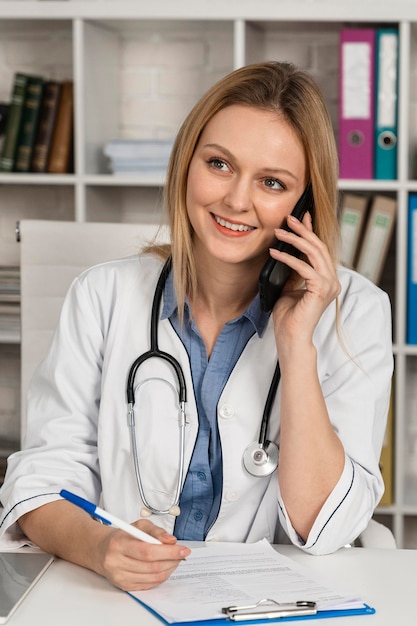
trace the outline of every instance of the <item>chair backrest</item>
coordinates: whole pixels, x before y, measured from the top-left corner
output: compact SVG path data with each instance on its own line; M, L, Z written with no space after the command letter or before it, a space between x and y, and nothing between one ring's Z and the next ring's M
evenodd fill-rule
M26 434L26 398L28 386L35 369L46 354L56 326L65 295L73 279L86 268L98 263L135 254L159 232L158 240L168 241L167 229L157 224L86 223L43 220L21 220L20 225L21 301L21 442Z
M358 547L382 549L394 549L397 547L395 538L392 531L384 525L376 520L372 519L369 522L367 527L358 538L357 543Z

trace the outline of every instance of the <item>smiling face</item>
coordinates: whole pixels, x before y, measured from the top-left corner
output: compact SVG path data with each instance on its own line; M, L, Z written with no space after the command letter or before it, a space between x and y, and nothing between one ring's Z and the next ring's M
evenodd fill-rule
M307 177L305 156L302 144L290 125L275 113L243 105L233 105L219 111L206 126L197 145L190 164L187 187L187 213L194 231L195 254L229 263L250 263L260 267L265 260L268 248L274 239L274 228L279 227L290 212L303 192Z

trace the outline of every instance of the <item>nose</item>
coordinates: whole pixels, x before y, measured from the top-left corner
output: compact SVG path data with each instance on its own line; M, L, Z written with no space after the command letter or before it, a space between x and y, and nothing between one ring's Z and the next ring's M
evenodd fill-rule
M250 182L249 180L242 176L236 176L230 183L224 198L224 202L228 207L237 212L249 211L252 206L252 198Z

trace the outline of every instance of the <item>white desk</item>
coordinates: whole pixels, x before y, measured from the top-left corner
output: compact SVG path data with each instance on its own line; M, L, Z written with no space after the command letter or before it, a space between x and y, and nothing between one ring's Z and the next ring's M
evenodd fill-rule
M416 624L416 594L417 550L378 550L359 548L343 549L332 555L320 557L310 556L291 546L277 546L278 550L330 578L334 586L342 587L347 591L357 591L365 602L377 609L375 615L323 619L310 621L311 625L318 624L325 626L388 626ZM125 626L160 626L161 622L126 594L110 585L106 580L91 572L63 561L58 560L52 564L9 621L8 626L28 626L32 624L43 626L84 626L88 624L99 624L103 626L114 626L121 623Z

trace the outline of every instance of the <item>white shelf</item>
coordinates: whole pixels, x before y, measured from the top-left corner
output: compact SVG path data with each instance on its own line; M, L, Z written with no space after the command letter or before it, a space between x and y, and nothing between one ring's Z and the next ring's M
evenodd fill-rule
M327 0L303 3L301 12L300 3L289 0L280 2L278 7L275 0L261 0L255 4L252 0L230 0L227 4L222 0L203 0L197 3L192 0L178 0L174 3L170 0L156 0L152 3L138 3L134 1L120 0L116 2L109 0L77 2L47 1L40 2L28 1L19 2L17 6L13 0L2 0L1 17L6 18L54 19L58 18L69 19L121 19L186 20L207 20L232 21L237 19L258 21L261 14L263 21L324 21L375 22L377 16L378 22L410 20L417 21L417 6L404 0L399 0L395 3L381 3L377 0L365 2L351 0L348 5Z
M94 186L128 186L152 187L157 188L164 186L165 175L148 176L140 175L113 175L111 174L107 175L103 174L101 175L86 175L83 179L85 185Z
M395 398L395 503L389 507L379 507L378 514L391 523L399 546L417 534L417 502L411 506L405 490L407 434L411 418L410 404L415 398L412 391L417 364L417 347L405 344L407 241L407 206L409 193L417 193L414 165L417 151L417 4L404 0L388 3L371 0L343 2L320 0L302 2L267 0L199 0L156 0L151 3L131 1L38 1L16 2L0 1L0 42L8 41L16 54L15 69L54 73L55 78L73 78L75 87L75 173L66 175L0 174L1 189L0 210L5 210L12 230L16 221L24 217L66 219L80 221L152 221L160 210L163 177L117 176L109 174L102 150L105 141L121 136L172 138L183 118L201 93L221 75L246 63L273 57L289 59L303 66L310 62L311 48L318 50L310 69L324 85L333 121L337 127L338 51L338 32L345 25L397 24L400 35L399 138L399 180L339 180L339 190L366 194L385 193L397 197L399 209L396 228L394 285L390 292L394 310ZM8 243L1 248L0 261L15 265L19 249ZM10 88L12 68L0 78L0 87L5 93ZM0 343L19 343L19 336L0 335ZM33 52L33 58L19 54L19 45ZM38 54L41 46L50 53ZM165 59L160 56L165 45Z
M30 173L26 174L16 173L1 173L0 174L0 184L3 185L73 185L77 178L72 174L58 175L60 174L40 174Z

